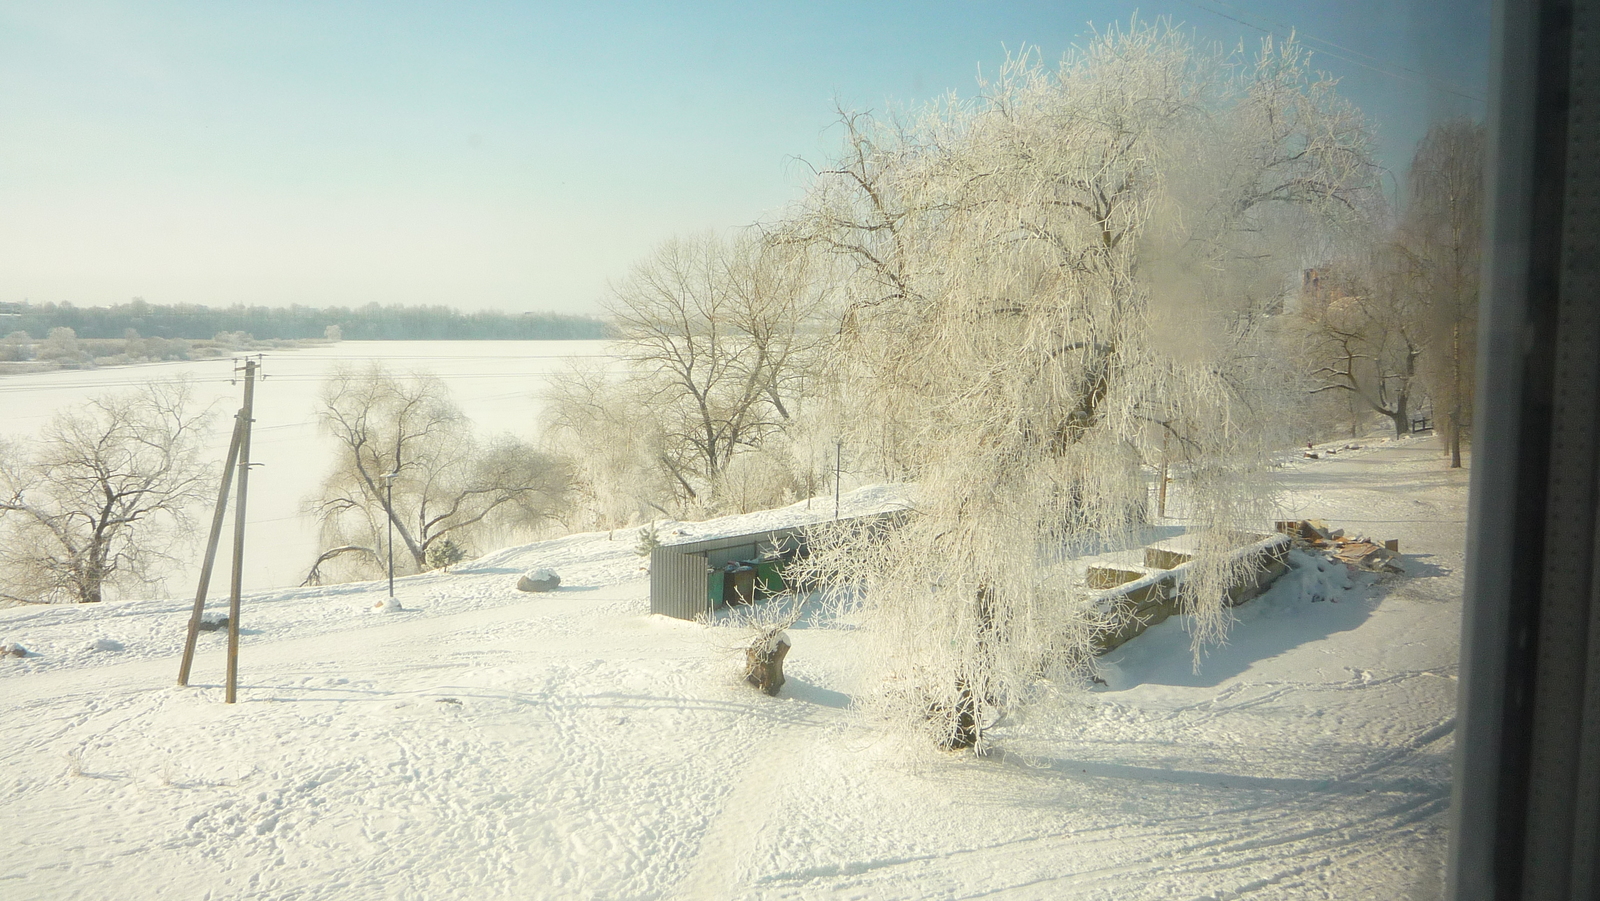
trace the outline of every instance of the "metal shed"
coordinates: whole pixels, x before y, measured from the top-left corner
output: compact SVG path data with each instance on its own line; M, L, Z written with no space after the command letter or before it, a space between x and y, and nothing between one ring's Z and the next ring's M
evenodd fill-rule
M651 612L686 619L694 619L733 600L725 596L729 564L763 564L751 567L749 581L757 586L751 599L782 590L780 564L798 555L804 546L801 528L788 528L655 547L650 556Z
M756 600L785 589L783 564L805 554L805 530L821 523L814 522L786 527L656 546L650 554L650 584L651 612L689 620L739 600L731 592L737 592L747 600ZM866 525L889 524L903 520L904 509L895 510L845 518L834 522L859 522ZM749 565L749 569L729 574L728 565Z

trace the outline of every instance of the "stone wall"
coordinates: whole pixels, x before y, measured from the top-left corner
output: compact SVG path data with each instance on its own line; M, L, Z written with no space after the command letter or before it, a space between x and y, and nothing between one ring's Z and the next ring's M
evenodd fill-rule
M1177 557L1185 556L1163 550L1153 558L1175 563L1172 567L1098 593L1095 600L1102 610L1107 624L1095 638L1096 653L1104 653L1117 647L1170 616L1181 613L1178 587L1194 563L1187 561L1178 562ZM1228 606L1238 606L1260 595L1288 568L1285 559L1291 544L1289 535L1241 536L1256 539L1234 551L1237 556L1249 559L1253 564L1250 573L1229 587L1227 599ZM1147 554L1147 563L1153 557Z

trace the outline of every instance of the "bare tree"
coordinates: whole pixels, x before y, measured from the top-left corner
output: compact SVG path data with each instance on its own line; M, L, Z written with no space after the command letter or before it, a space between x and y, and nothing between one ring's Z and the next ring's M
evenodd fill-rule
M1377 187L1362 117L1311 71L1297 46L1268 44L1254 61L1197 46L1181 31L1137 24L1108 32L1049 71L1030 56L1012 60L975 103L947 102L914 119L880 125L863 116L846 116L846 147L837 165L826 169L789 235L851 263L843 291L849 304L833 354L841 403L856 445L873 442L917 484L917 514L891 535L860 534L816 542L812 572L852 591L881 639L887 701L905 719L922 722L947 746L979 745L986 723L1033 691L1042 670L1089 660L1095 621L1074 561L1086 551L1137 532L1146 509L1148 467L1169 440L1185 471L1184 511L1200 534L1195 574L1183 586L1199 649L1227 626L1222 587L1232 579L1234 530L1264 508L1266 451L1275 442L1281 393L1260 331L1309 240L1325 240L1358 219Z
M703 235L668 240L613 288L608 308L618 332L616 346L625 368L616 377L598 371L573 371L558 380L549 393L548 430L585 454L597 454L589 483L595 487L625 479L658 491L665 485L667 497L638 494L639 499L663 509L717 509L727 480L736 473L738 459L760 449L794 420L803 376L823 335L815 321L821 299L808 274L809 259L803 250L771 244L749 235L726 240Z
M351 553L376 561L390 525L413 572L429 568L429 551L447 541L458 542L497 525L529 525L558 513L569 481L564 463L508 436L483 444L474 439L470 425L437 377L422 375L400 378L376 363L364 370L338 369L324 386L319 421L338 446L337 462L313 508L322 523L325 542L330 548L313 568L311 582L320 575L319 568L332 554Z
M176 562L173 554L192 534L191 507L213 491L211 468L201 458L201 447L211 419L209 412L195 409L187 382L153 383L137 391L95 398L81 411L64 412L53 418L30 453L15 446L0 449L0 567L5 573L4 597L31 601L92 603L104 600L112 590L157 586L162 569Z
M1442 410L1452 468L1461 467L1461 442L1471 420L1473 404L1477 312L1482 245L1485 133L1483 125L1463 118L1433 124L1420 143L1411 164L1408 181L1409 200L1401 231L1401 244L1418 270L1417 286L1426 315L1430 352L1427 365L1436 410Z
M1364 407L1388 417L1398 437L1410 434L1415 400L1423 382L1419 365L1427 345L1427 328L1418 288L1421 277L1415 258L1400 245L1392 243L1378 248L1363 260L1327 266L1315 296L1302 297L1302 313L1308 324L1306 357L1316 362L1311 393L1335 392L1348 394Z
M543 434L551 445L562 449L572 461L575 493L582 499L569 510L574 528L611 527L658 515L674 516L664 505L677 494L668 469L659 462L664 453L665 435L641 397L635 395L636 387L605 368L579 362L551 380L544 393Z

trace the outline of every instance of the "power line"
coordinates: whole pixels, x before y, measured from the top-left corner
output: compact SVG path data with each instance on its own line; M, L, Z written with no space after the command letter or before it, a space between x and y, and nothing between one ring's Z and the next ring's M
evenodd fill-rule
M1187 5L1274 37L1312 42L1322 45L1318 52L1393 78L1421 83L1433 89L1482 104L1486 102L1484 98L1422 72L1374 57L1329 41L1307 34L1296 27L1263 19L1274 28L1268 28L1240 17L1248 14L1219 0L1210 1L1238 13L1232 16L1197 0L1178 0ZM1344 55L1333 50L1362 57L1370 63Z

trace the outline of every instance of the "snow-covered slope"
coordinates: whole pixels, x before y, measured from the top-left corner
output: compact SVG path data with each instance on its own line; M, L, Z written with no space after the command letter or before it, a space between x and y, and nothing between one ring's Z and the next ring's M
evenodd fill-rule
M742 631L651 617L634 533L582 535L496 553L452 572L400 580L401 611L372 613L383 583L278 591L244 599L240 704L221 704L223 634L203 633L193 688L174 687L188 604L182 600L0 610L0 643L19 642L36 656L0 660L0 899L282 898L286 899L441 898L1416 898L1439 897L1452 729L1466 475L1447 471L1430 443L1404 441L1288 466L1284 516L1310 516L1401 543L1408 575L1380 580L1306 557L1269 593L1241 610L1230 643L1192 667L1182 620L1169 620L1104 659L1105 689L1065 697L1017 726L990 758L941 754L880 735L849 712L856 634L841 624L795 628L783 696L771 699L738 682ZM540 565L558 570L563 587L548 595L516 592L516 574Z

